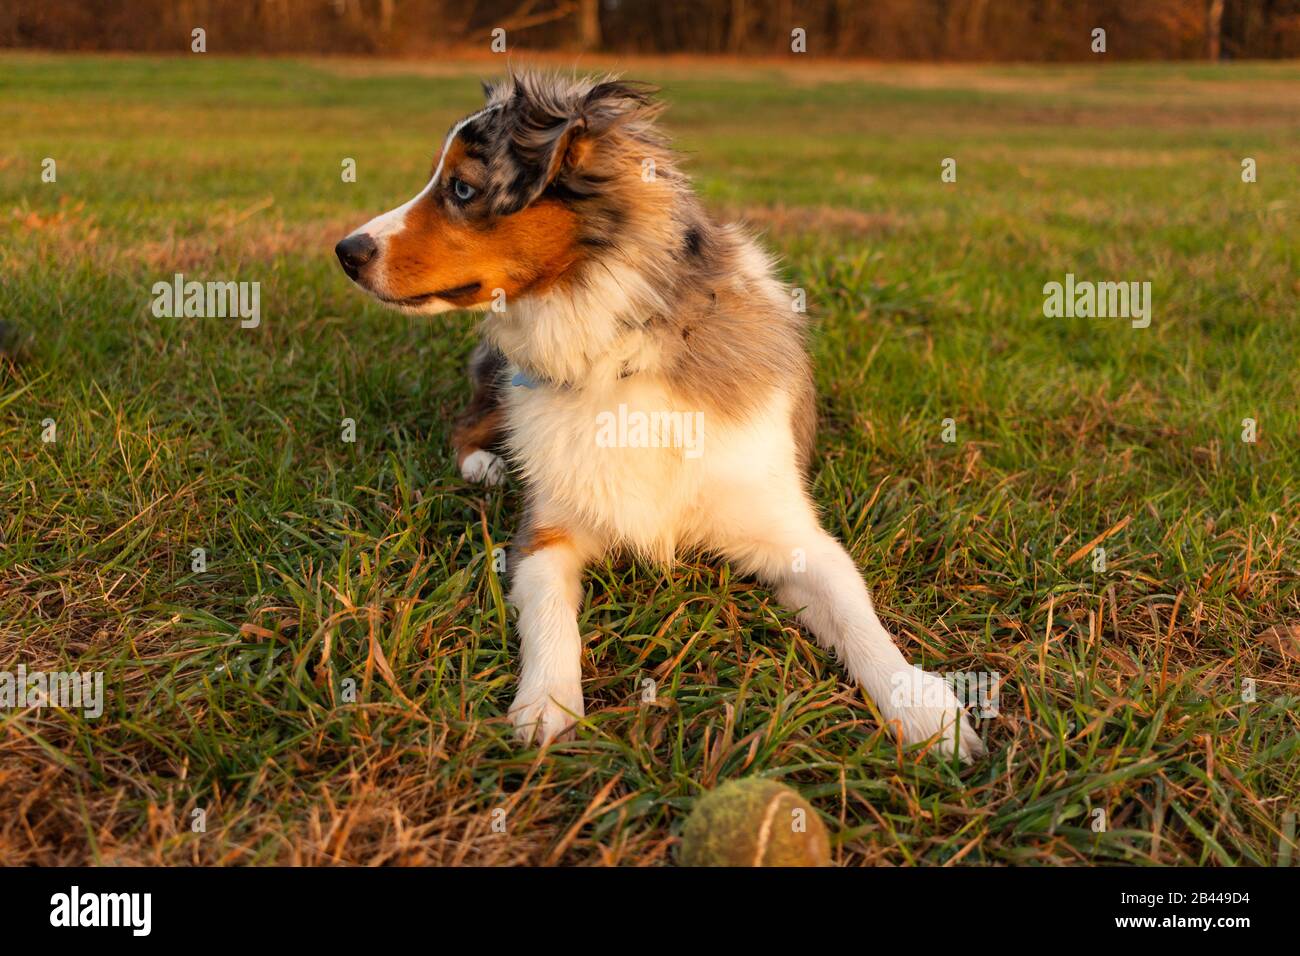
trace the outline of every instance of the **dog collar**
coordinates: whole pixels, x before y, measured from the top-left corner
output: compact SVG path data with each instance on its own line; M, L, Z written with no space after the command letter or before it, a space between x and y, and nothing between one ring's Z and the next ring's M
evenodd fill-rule
M511 382L512 387L523 387L531 389L535 389L540 387L544 384L548 384L533 377L521 369L518 369L512 377ZM625 369L619 375L620 380L630 377L633 373L632 371Z

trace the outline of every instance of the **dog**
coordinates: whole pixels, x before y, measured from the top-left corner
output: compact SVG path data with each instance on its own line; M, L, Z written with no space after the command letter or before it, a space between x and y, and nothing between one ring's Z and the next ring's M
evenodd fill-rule
M584 714L578 617L584 566L614 551L665 564L686 552L710 553L768 584L824 648L831 649L903 741L971 761L984 749L946 681L909 664L879 619L854 560L820 524L805 478L812 457L816 412L805 319L771 260L740 227L715 223L701 206L657 122L663 105L649 86L612 77L575 79L526 71L485 87L486 105L449 128L426 186L410 201L368 222L337 243L336 256L348 276L376 299L412 315L463 309L482 312L481 339L471 358L472 400L453 428L457 465L464 479L496 484L511 464L525 488L524 524L513 545L510 600L516 607L521 660L518 690L508 714L521 740L542 745L569 737Z

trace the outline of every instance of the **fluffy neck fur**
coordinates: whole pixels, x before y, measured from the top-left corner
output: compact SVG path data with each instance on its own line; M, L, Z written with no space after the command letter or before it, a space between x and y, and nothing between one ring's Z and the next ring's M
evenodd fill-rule
M682 262L678 257L689 222L705 219L683 177L673 169L668 154L625 136L626 141L606 145L627 157L603 194L591 201L587 228L604 233L584 236L590 255L569 275L546 291L509 304L504 314L489 313L484 326L485 336L513 363L541 380L574 388L655 368L658 362L654 318L670 313L679 304ZM655 177L647 182L641 177L642 158L655 161Z
M718 226L707 216L653 121L657 108L638 99L605 128L579 171L562 172L557 185L579 213L579 242L588 252L574 269L545 291L508 303L504 313L488 313L483 326L484 337L526 375L549 387L603 392L628 376L647 374L663 380L679 402L725 420L749 419L769 406L775 392L783 392L792 404L801 459L806 460L814 423L812 382L805 341L806 317L793 309L788 289L777 279L774 264L738 226Z

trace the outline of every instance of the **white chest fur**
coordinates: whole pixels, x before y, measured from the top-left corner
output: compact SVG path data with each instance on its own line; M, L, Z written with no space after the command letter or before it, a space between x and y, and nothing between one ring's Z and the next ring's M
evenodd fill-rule
M675 394L661 379L639 374L598 389L512 386L506 397L510 453L530 491L539 522L581 528L608 544L628 547L652 559L670 561L680 548L709 545L710 531L723 515L768 484L797 485L787 399L777 394L765 412L748 422L725 421Z

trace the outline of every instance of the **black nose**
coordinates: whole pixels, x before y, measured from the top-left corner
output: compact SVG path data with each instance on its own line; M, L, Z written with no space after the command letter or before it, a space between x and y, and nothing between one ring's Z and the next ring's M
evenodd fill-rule
M336 245L335 252L344 270L351 278L355 279L360 269L376 255L377 245L369 234L361 233L347 236Z

